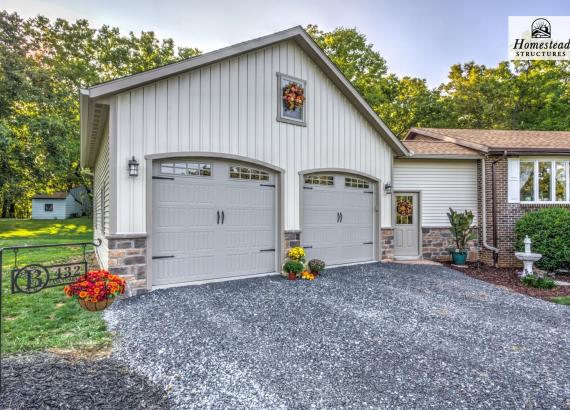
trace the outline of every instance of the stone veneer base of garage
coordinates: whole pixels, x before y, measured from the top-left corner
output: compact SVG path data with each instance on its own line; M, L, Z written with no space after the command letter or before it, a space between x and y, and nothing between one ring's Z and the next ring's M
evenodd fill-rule
M147 292L146 259L146 236L136 235L130 237L121 235L117 237L108 237L108 259L109 271L122 277L127 280L127 296L133 296Z

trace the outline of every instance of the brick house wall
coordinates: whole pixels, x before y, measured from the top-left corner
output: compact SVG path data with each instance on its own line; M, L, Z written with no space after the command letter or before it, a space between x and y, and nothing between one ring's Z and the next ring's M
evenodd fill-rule
M486 194L484 200L484 205L486 208L486 220L487 243L491 245L494 243L493 232L492 193L492 163L496 160L496 187L497 235L497 246L499 251L498 267L518 267L522 266L521 262L515 258L514 254L515 250L515 229L516 221L522 217L525 213L547 207L565 207L570 209L570 205L566 204L540 204L508 203L508 158L501 156L489 156L486 160L486 166L485 170L486 178ZM493 265L493 252L483 247L481 242L482 255L480 260L487 265ZM480 229L482 229L482 218L480 218ZM478 198L482 198L481 192Z

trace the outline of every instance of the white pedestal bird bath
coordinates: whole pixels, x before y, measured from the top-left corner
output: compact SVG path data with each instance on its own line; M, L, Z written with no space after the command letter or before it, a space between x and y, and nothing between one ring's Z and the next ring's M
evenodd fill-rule
M523 262L524 266L523 273L522 271L521 277L525 277L525 276L534 274L533 269L533 264L542 258L542 254L534 253L531 252L531 240L527 234L524 240L525 248L525 252L515 252L515 257Z

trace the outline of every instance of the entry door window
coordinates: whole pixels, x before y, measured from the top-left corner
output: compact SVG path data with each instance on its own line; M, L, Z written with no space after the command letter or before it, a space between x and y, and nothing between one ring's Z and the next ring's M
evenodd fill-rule
M396 223L400 225L410 225L414 223L413 219L414 219L413 211L414 209L414 197L410 195L396 195Z

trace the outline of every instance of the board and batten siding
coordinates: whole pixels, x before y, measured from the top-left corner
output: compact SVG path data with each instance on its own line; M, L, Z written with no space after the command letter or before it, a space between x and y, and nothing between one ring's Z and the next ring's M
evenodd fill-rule
M372 175L384 182L391 181L392 150L388 145L298 45L291 41L277 44L146 85L117 95L117 133L116 137L117 183L117 233L146 232L145 207L145 155L172 152L214 152L232 154L263 161L285 169L284 205L284 230L300 229L299 171L320 168L348 168ZM306 80L306 127L277 122L277 72ZM382 226L391 226L390 198L381 190ZM138 178L128 177L127 162L134 155L141 164Z
M110 181L110 169L109 142L108 131L105 131L95 162L94 172L93 195L93 222L94 238L102 241L101 246L97 248L97 252L101 266L108 269L108 242L105 236L109 234L109 219L110 210L109 203Z
M423 227L446 227L450 226L447 216L450 207L456 210L471 210L477 219L478 204L477 189L477 160L413 159L396 159L394 163L393 177L395 191L421 191L421 219Z

